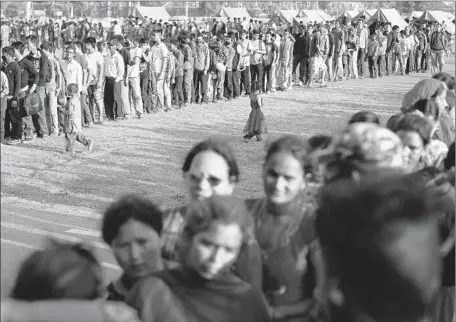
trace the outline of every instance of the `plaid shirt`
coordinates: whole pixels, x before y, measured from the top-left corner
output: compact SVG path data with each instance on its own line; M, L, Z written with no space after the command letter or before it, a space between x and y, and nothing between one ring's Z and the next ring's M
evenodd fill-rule
M164 72L165 78L165 80L169 81L172 78L174 78L175 70L175 59L174 55L170 50L168 53L168 56L166 60L166 64Z

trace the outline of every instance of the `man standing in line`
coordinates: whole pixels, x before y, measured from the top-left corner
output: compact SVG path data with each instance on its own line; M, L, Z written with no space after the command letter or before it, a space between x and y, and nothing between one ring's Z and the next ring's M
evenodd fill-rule
M278 81L278 87L284 91L288 90L291 85L291 76L293 56L293 42L290 37L290 33L289 29L285 29L284 33L284 37L280 45L279 54L279 59L278 74L281 75Z
M74 58L81 66L83 73L82 86L84 86L80 90L81 114L83 127L85 125L89 127L93 127L93 117L87 104L87 98L88 92L87 94L88 84L88 64L87 59L84 55L82 49L82 42L77 41L73 43L75 50L76 48L76 53Z
M8 81L9 92L7 96L6 122L7 128L5 128L5 144L14 145L21 143L21 132L22 124L19 100L19 95L21 87L21 69L19 65L15 60L14 48L9 46L2 49L2 56L4 56L6 66L5 71ZM10 124L12 128L9 128Z
M117 44L117 49L119 53L123 59L124 65L124 78L121 84L121 92L122 104L123 110L118 110L117 113L118 117L125 119L130 119L132 114L131 113L131 108L129 98L128 78L131 68L131 56L129 48L125 48L125 39L121 36L116 36L118 45Z
M439 72L443 72L443 68L445 63L445 53L447 52L446 48L447 44L447 38L440 23L436 23L434 32L432 32L430 39L430 43L432 67L431 72L435 73ZM432 69L436 69L433 72Z
M240 39L236 46L236 50L239 55L239 64L237 69L240 73L241 82L241 92L242 90L242 84L245 91L245 95L248 96L250 95L250 55L252 54L253 50L251 41L247 37L247 33L244 29L240 33Z
M343 64L342 60L345 49L345 38L344 31L342 30L338 21L335 22L335 28L332 33L334 38L334 81L342 80L344 75L343 70Z
M263 41L259 39L259 30L254 30L252 34L252 38L251 42L252 46L252 53L250 57L251 84L255 81L258 81L259 90L264 93L263 79L264 77L264 66L263 55L266 54L265 46Z
M44 42L41 46L42 51L48 58L52 68L51 70L52 72L51 81L47 83L45 87L46 91L47 101L44 102L44 105L46 113L46 117L49 134L49 136L54 136L58 135L59 129L57 103L57 94L60 90L60 66L53 56L53 44L49 42Z
M123 59L120 55L117 50L118 40L113 38L108 44L109 49L110 51L106 58L104 71L105 75L105 81L104 102L106 113L108 120L112 121L116 120L117 113L114 109L114 103L118 104L117 105L117 110L123 110L122 104L121 93L121 83L124 79L124 74L125 70L124 66Z
M428 43L427 42L427 37L425 33L423 31L424 27L418 27L418 31L417 35L418 39L418 45L416 49L416 69L417 73L424 72L425 66L424 62L425 60Z
M194 69L194 60L193 51L188 43L190 42L188 33L182 34L181 42L182 52L184 56L184 63L183 67L184 73L183 84L184 102L184 106L188 106L192 99L192 93Z
M102 88L103 88L104 72L104 61L103 54L96 50L96 39L89 36L85 41L87 53L88 73L88 84L89 82L88 90L89 106L93 123L95 120L95 105L99 116L99 124L103 124L103 118L104 108Z
M357 56L358 62L358 68L359 76L361 79L365 76L366 72L366 64L365 60L366 50L369 39L369 34L368 30L364 25L363 20L360 20L358 24L358 29L357 31L359 39L358 58Z
M393 56L397 35L393 32L391 26L391 22L390 24L389 22L385 24L385 34L387 38L387 44L385 56L386 66L386 76L388 76L392 74L393 70Z
M21 85L19 105L23 106L26 95L33 93L36 89L39 79L39 74L34 65L34 64L27 59L23 56L25 49L25 47L22 42L16 42L12 44L13 49L14 48L16 60L21 68ZM31 115L27 115L22 118L22 126L24 134L24 138L23 142L28 142L33 141L33 134L34 128Z
M208 103L207 91L208 77L208 72L210 65L210 54L208 46L204 41L202 35L198 35L197 40L196 51L195 64L194 68L196 73L195 100L196 103ZM201 100L200 97L200 90L201 92Z
M156 80L157 90L157 94L160 105L160 108L164 108L165 104L164 100L165 84L165 71L167 64L168 56L168 50L166 46L162 41L161 35L163 30L153 30L153 40L155 43L151 50L152 58L152 65L151 72L153 76Z

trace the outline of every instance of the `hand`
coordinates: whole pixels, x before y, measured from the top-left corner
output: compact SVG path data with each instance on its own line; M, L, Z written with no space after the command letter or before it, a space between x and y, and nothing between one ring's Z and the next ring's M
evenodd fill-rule
M123 84L126 88L127 84L127 80L125 78L123 81Z
M174 78L170 80L170 84L175 84L175 79Z
M207 75L207 70L204 70L203 73L203 75Z
M8 95L7 98L9 100L13 98L13 96L12 95Z

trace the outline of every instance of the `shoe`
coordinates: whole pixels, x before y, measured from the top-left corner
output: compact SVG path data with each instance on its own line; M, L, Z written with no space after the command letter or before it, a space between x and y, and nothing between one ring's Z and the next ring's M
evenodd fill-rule
M188 107L189 105L189 103L185 103L184 106L184 107Z
M23 137L25 138L21 141L24 143L28 143L34 141L34 138L32 137Z
M165 108L164 111L167 112L171 110L170 108Z
M43 133L39 133L38 135L37 133L37 138L44 139L44 134Z
M124 119L128 120L131 119L131 115L127 114L124 116Z
M262 137L261 134L258 134L256 135L257 141L262 141Z
M88 152L91 152L93 150L93 146L94 144L93 139L89 139L88 142L87 148Z
M211 102L216 103L219 101L216 99L215 99Z
M141 119L142 115L142 113L137 113L137 118L140 119Z
M90 123L86 126L89 128L93 128L94 127L94 123Z
M254 135L255 134L249 133L245 135L244 136L243 138L247 140L250 140Z
M5 143L8 145L16 145L21 143L23 142L19 139L12 139L8 141Z

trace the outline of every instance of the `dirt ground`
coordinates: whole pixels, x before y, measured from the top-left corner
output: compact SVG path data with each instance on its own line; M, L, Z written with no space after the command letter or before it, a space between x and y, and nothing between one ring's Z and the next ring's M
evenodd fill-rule
M352 114L361 110L370 110L380 115L383 123L393 114L399 112L404 93L421 79L430 75L419 74L405 77L387 77L375 80L367 79L332 83L326 88L297 88L291 91L274 93L264 96L264 108L269 134L263 142L243 142L242 131L250 111L248 96L234 101L203 105L194 105L181 109L146 116L142 119L106 123L84 130L85 134L93 138L95 143L93 152L89 154L79 145L80 152L73 156L64 153L64 137L37 139L33 142L16 146L2 146L1 155L2 237L2 281L8 285L1 288L3 293L11 283L19 262L34 247L39 244L46 232L63 235L58 238L71 240L73 235L63 228L85 228L95 230L99 229L99 216L108 203L119 196L128 193L134 193L146 196L165 207L174 207L184 204L187 199L182 183L181 167L186 154L192 145L205 138L216 137L228 140L235 151L241 170L241 179L235 193L243 198L262 195L260 172L266 142L289 132L307 137L314 134L330 134L344 125ZM107 247L97 244L105 254L100 256L109 263L115 263ZM454 58L447 68L454 73ZM107 276L112 277L119 273L112 269ZM101 241L97 236L92 241Z

